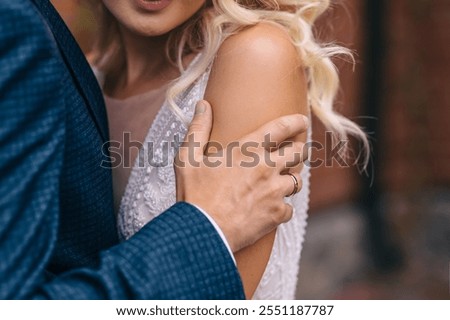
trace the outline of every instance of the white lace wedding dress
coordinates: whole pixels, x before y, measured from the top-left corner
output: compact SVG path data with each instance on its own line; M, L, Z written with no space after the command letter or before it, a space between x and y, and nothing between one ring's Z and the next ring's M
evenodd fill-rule
M176 153L170 142L183 140L187 129L181 120L172 112L167 103L164 103L153 122L150 128L134 165L119 208L118 221L119 233L122 239L127 239L137 232L144 225L174 204L176 200L175 174L173 167L173 159ZM305 166L302 172L303 187L300 193L286 200L292 203L295 209L294 216L290 222L282 225L278 228L271 256L266 270L253 298L258 299L294 299L299 267L299 262L305 230L309 197L309 167ZM203 98L209 74L207 70L196 82L179 97L178 104L186 115L191 119L193 115L196 102ZM307 132L310 140L311 132Z

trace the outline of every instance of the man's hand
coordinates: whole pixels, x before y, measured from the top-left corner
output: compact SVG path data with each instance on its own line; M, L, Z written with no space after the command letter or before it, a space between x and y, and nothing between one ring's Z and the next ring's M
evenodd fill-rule
M292 138L304 132L309 124L307 118L301 115L284 116L265 125L256 131L223 148L209 141L212 124L212 109L206 101L201 101L197 106L196 113L175 162L175 167L177 182L177 201L184 201L198 206L203 209L212 217L222 230L233 252L252 244L281 224L292 218L293 208L284 202L285 197L302 188L300 174L289 168L297 167L307 156L303 149L303 143L297 142L286 144L287 139ZM217 149L215 155L205 156L205 150L208 145ZM298 182L298 188L295 188L294 179L288 173L293 174Z

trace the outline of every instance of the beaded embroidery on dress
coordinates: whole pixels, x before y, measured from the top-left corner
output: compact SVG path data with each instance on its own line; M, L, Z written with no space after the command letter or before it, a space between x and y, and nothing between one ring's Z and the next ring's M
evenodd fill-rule
M118 216L118 229L121 239L128 239L148 222L173 205L176 201L176 189L173 162L176 152L187 131L186 125L172 111L166 101L158 113L148 132L130 175L120 206ZM298 273L298 268L303 239L305 231L309 197L309 167L305 166L302 172L303 186L301 192L285 201L292 202L294 209L294 216L291 221L279 227L275 238L274 245L269 262L262 279L252 299L294 299ZM208 69L194 84L178 97L177 103L188 118L192 119L197 101L203 98L209 75ZM312 137L309 129L308 140Z

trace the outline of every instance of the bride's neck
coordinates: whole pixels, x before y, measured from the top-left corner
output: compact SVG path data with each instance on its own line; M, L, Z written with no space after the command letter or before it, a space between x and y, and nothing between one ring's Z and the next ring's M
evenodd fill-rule
M124 68L110 83L110 93L114 96L124 97L162 86L179 75L178 69L170 63L166 55L165 49L168 36L152 37L145 37L132 32L124 28L120 28L120 35L124 52L125 63Z

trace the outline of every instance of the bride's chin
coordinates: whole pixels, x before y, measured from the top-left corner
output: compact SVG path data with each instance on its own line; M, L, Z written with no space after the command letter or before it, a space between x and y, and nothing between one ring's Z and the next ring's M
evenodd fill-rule
M126 29L131 33L137 36L150 38L167 36L175 29L161 27L161 25L157 26L151 25L147 25L149 26L121 26Z

